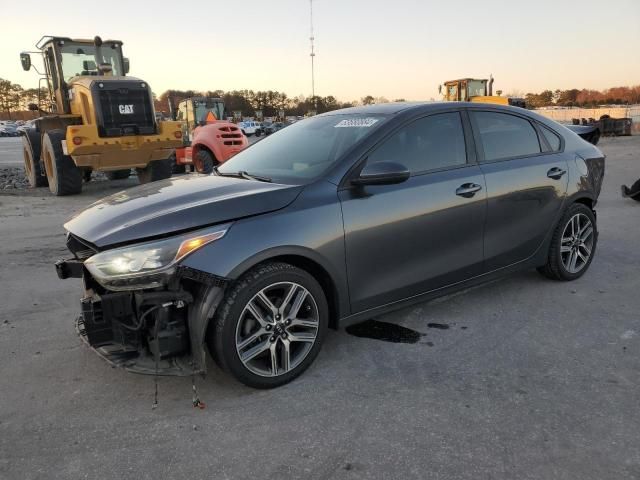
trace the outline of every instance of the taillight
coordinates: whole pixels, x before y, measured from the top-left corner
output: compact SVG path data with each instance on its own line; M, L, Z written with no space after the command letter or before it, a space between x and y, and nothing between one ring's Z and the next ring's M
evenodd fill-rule
M82 143L82 138L80 137L73 137L73 139L72 140L74 145L81 145Z

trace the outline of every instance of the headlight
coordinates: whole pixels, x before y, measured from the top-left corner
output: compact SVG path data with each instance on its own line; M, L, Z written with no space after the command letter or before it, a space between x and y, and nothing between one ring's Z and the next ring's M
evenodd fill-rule
M94 278L106 288L113 290L125 290L157 287L163 285L174 272L176 263L203 246L221 238L225 235L230 225L223 225L157 241L148 242L100 252L86 260L84 264Z

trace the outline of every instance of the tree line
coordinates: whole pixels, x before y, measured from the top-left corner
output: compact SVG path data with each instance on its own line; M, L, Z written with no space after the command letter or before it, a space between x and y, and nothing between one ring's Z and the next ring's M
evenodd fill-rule
M600 91L588 89L549 90L545 90L539 93L528 93L524 96L528 108L535 108L553 106L576 107L584 107L589 108L601 105L625 105L640 104L640 85L629 87L616 87L607 89Z
M272 91L236 90L228 91L218 90L201 92L192 90L168 90L158 96L154 94L154 100L156 111L170 114L169 101L175 106L182 100L194 96L211 96L223 99L227 113L240 112L244 116L254 116L260 110L265 117L277 116L282 109L286 115L300 116L312 112L321 113L347 107L389 102L387 98L367 95L357 100L344 102L331 95L325 96L304 96L290 97L284 92ZM640 104L640 85L629 87L625 86L611 88L600 91L588 89L546 90L539 93L527 93L524 97L528 107L533 108L552 106L579 107L593 107L604 104L622 105L627 104ZM7 114L10 119L13 112L27 111L29 103L38 103L38 88L24 88L19 84L0 78L0 112ZM42 99L47 99L47 89L42 89L39 94ZM508 96L522 96L522 94L515 93ZM399 98L392 101L405 101L405 99Z
M310 112L323 113L330 111L354 106L389 102L385 97L375 97L368 95L358 100L343 102L331 95L327 96L306 96L289 97L285 92L271 91L235 90L226 92L222 90L206 91L201 92L193 90L168 90L154 98L156 111L168 114L177 107L179 102L190 97L199 96L221 98L224 102L226 111L229 117L235 112L241 112L242 116L255 116L257 111L261 111L264 117L271 117L276 116L283 110L287 116L301 116ZM393 101L404 101L404 99L397 99Z

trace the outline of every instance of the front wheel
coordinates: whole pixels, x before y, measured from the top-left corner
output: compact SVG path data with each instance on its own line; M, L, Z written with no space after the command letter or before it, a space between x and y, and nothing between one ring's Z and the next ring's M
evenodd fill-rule
M207 150L201 148L197 152L193 161L194 167L197 172L203 174L211 174L218 163L215 159L212 153Z
M570 281L581 277L588 269L595 253L598 237L595 215L591 209L583 204L575 203L569 207L558 224L552 238L546 264L538 268L539 272L547 277L555 280Z
M273 388L290 382L308 368L318 354L326 333L328 322L328 306L323 290L316 280L307 272L289 264L273 262L258 266L241 277L230 289L215 313L212 325L207 334L208 346L216 362L242 383L255 388Z

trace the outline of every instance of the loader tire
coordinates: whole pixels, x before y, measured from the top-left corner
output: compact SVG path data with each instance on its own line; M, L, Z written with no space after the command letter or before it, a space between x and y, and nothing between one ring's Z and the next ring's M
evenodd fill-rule
M40 152L34 152L32 146L25 135L22 139L23 143L23 151L25 174L31 188L41 187L45 187L48 185L47 178L42 171L40 159Z
M211 174L218 163L215 159L211 152L207 150L201 149L197 151L197 152L193 160L193 164L196 171L201 174Z
M137 168L136 170L139 181L142 184L166 179L172 177L172 163L170 159L163 160L158 160L152 161L144 168Z
M71 195L80 193L82 189L83 175L82 170L76 166L72 158L63 152L61 142L66 138L63 130L55 129L47 132L43 135L42 148L42 157L46 171L49 188L52 194L59 196Z

